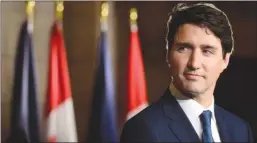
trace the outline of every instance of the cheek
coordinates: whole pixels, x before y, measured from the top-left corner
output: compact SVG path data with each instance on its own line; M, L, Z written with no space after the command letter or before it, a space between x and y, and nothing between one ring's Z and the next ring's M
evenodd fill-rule
M183 72L186 67L187 63L187 61L185 57L183 57L176 55L174 55L169 58L170 60L171 70L173 74L175 74Z
M209 78L211 78L215 80L218 78L222 71L222 64L220 63L212 64L208 63L210 64L206 64L206 70L205 70L208 74Z

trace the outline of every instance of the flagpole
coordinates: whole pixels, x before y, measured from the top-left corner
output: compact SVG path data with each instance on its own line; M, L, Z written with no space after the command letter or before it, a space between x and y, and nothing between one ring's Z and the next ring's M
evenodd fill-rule
M28 32L31 33L33 32L34 16L34 12L35 2L34 0L30 0L26 2L26 13L28 21Z
M139 37L138 32L137 20L138 16L136 8L131 8L130 13L130 45L128 61L128 112L126 118L126 120L128 120L140 112L148 106L147 95L145 77L144 71L144 67L140 45Z
M48 75L48 85L46 103L46 138L47 142L78 142L77 133L77 129L76 125L74 109L73 102L69 72L69 68L67 60L67 54L65 46L65 42L63 37L62 26L64 6L63 1L56 1L55 4L55 20L52 27L49 50L50 50L49 62Z
M12 104L11 123L11 127L10 142L40 142L40 130L38 110L38 102L37 77L33 52L33 43L32 39L34 13L35 1L26 1L26 18L22 25L20 29L20 33L17 46L17 50L15 60L15 70L14 75Z
M91 112L91 117L90 117L88 133L87 138L87 142L118 142L116 111L115 87L113 79L113 64L111 59L111 55L109 43L108 26L109 5L106 1L101 4L100 22L101 30L99 41L99 64L96 73L93 97L92 101Z

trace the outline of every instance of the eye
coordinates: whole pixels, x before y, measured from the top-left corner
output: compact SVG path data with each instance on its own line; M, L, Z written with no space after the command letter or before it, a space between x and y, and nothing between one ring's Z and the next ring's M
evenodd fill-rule
M204 55L208 56L213 54L213 51L212 51L208 49L204 49L203 52Z
M181 53L185 52L189 49L188 48L184 46L181 46L177 48L177 51Z

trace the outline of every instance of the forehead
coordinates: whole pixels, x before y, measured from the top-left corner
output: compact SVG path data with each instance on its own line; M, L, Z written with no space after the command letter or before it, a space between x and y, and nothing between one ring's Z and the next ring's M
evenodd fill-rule
M191 24L182 24L178 29L175 35L174 44L182 42L186 42L191 44L195 46L205 45L209 45L214 47L222 49L221 41L208 27L199 25Z

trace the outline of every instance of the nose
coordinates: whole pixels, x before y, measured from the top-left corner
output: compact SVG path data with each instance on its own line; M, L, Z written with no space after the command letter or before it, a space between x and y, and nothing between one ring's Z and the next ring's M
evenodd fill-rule
M189 70L196 70L200 68L201 64L201 60L202 60L200 52L197 50L193 50L189 58L187 67L188 67Z

